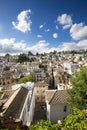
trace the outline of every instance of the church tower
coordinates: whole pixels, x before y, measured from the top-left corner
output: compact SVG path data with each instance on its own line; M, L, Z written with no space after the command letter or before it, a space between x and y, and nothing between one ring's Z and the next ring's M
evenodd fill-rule
M50 76L49 85L48 89L50 90L55 89L56 89L55 85L55 81L53 72L53 68L52 67L52 71Z

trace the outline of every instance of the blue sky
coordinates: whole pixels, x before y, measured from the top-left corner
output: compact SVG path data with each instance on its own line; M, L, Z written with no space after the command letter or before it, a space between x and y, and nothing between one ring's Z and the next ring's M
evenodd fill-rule
M77 49L87 49L87 1L85 0L14 0L16 1L8 0L0 0L0 55L7 54L5 53L15 54L26 53L30 51L34 53L38 52L41 53L48 52L56 50L57 51Z

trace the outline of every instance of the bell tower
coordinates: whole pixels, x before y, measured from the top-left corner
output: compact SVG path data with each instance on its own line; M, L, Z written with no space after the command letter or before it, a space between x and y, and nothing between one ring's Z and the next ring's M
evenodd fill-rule
M49 84L49 88L48 86L49 90L52 89L56 89L55 85L55 81L53 72L53 68L52 68L50 76Z

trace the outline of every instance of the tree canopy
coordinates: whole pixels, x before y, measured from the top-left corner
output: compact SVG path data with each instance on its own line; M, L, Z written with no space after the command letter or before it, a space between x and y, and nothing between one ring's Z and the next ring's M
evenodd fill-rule
M36 124L29 126L29 130L61 130L61 124L56 123L58 124L52 124L50 121L46 120L42 120L40 121Z
M45 120L40 121L36 124L32 125L29 126L29 130L87 130L87 123L86 116L84 112L77 108L73 107L73 108L70 115L67 116L63 121L64 122L53 124L51 122L47 120L43 121Z
M86 117L83 111L80 110L76 108L73 108L72 113L73 114L68 115L65 120L64 123L64 130L87 130L87 122Z
M83 67L82 68L81 66L80 71L76 72L75 75L72 76L70 80L70 81L72 85L72 89L69 89L68 92L68 96L69 94L68 98L68 102L71 106L72 108L73 106L78 108L81 109L87 109L87 67L85 66Z
M87 121L85 113L79 109L78 109L74 107L72 110L71 114L66 117L63 121L64 122L53 124L49 121L47 120L41 120L39 121L35 124L33 124L27 127L26 125L26 129L29 130L87 130ZM0 122L0 129L3 128L4 128L4 125L1 119ZM20 130L24 127L22 126L18 126L17 125L16 130Z
M28 55L27 57L26 54L20 54L17 61L18 62L22 63L23 62L29 61Z
M19 79L18 83L25 83L30 81L33 82L35 81L32 76L33 75L29 75L27 76L26 76L22 78Z

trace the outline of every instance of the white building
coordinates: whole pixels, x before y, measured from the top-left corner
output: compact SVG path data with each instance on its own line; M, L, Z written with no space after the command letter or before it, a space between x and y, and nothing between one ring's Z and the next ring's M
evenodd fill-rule
M47 114L47 119L51 121L53 123L57 123L59 119L60 120L63 120L70 112L69 105L68 107L67 100L67 94L66 90L47 90L46 93L45 98L46 96L46 100Z
M30 83L28 83L21 86L22 85L18 85L18 88L16 84L16 89L14 86L13 89L15 88L15 91L12 96L8 99L6 103L4 104L3 109L4 110L2 114L3 118L7 120L8 124L10 122L11 125L11 122L22 122L22 126L23 125L29 126L31 123L33 119L35 105L34 90L34 85L35 84L31 83L31 87L30 85L29 87Z
M63 64L65 71L67 68L68 73L72 75L73 74L75 73L76 69L78 69L80 66L78 63L66 62Z

